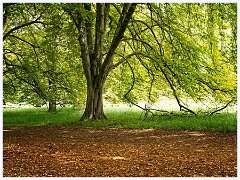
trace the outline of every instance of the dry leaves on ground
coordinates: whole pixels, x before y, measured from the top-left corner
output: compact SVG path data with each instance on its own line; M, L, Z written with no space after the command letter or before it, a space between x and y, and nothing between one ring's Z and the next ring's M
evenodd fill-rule
M63 177L109 176L113 177L120 176L130 177L135 176L148 177L152 176L159 177L178 177L182 176L189 177L202 176L215 177L237 176L237 137L236 133L193 132L187 131L172 131L148 129L124 129L104 128L100 129L90 128L85 128L77 126L42 126L38 127L4 127L3 168L3 172L4 176L19 176L23 177L30 176L59 176Z

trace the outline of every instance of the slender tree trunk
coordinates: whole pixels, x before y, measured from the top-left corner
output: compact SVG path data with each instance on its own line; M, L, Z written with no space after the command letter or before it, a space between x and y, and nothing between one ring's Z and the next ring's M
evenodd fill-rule
M56 108L56 97L54 93L56 93L56 85L54 76L56 75L52 74L49 80L49 89L52 94L50 98L49 99L49 103L48 112L55 113L57 111Z

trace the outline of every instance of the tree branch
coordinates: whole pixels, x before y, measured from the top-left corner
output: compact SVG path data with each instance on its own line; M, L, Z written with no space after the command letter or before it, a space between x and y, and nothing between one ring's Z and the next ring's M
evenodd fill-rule
M91 59L91 67L93 76L96 76L99 72L99 67L101 66L102 62L102 56L103 44L105 29L104 27L105 23L105 4L103 3L97 3L96 16L95 36L95 40L94 55L93 59Z
M87 39L87 33L84 19L83 18L80 13L76 14L78 15L76 24L79 31L79 38L78 38L80 46L81 46L81 57L83 65L84 73L86 77L87 81L88 87L92 87L92 82L91 65L91 61L90 57L88 44Z
M116 54L122 57L123 58L116 63L112 65L111 64L110 70L117 68L118 66L125 62L125 61L133 56L135 56L139 54L142 54L138 52L133 52L135 53L132 53L126 56L126 57L122 55L115 53Z
M159 67L161 71L164 75L173 92L173 94L180 108L180 112L182 109L182 108L195 115L197 115L195 112L181 104L181 103L178 97L175 89L171 81L167 75L161 67Z
M123 11L124 13L125 11L125 15L121 16L121 17L119 20L118 27L115 32L114 38L113 39L106 57L104 62L103 63L101 69L101 73L103 77L104 73L109 71L106 69L110 68L111 65L113 61L113 56L120 42L124 35L124 33L131 18L133 13L134 13L135 9L137 4L133 3L131 4L124 4ZM128 11L125 10L128 9Z
M40 48L40 47L33 44L21 38L14 35L9 35L9 37L13 37L20 40L21 41L22 41L28 44L34 48Z
M223 109L227 108L227 106L234 100L230 100L232 101L229 101L226 105L221 108L214 111L210 113L210 115L214 115L213 114L223 110Z
M38 23L43 24L44 24L46 23L36 20L34 21L33 21L20 25L13 28L8 31L3 37L3 41L13 32L21 28L28 26L32 24Z
M128 95L132 90L135 84L135 75L133 69L128 61L126 60L127 63L131 71L132 75L132 80L133 78L132 84L130 88L124 96L125 99L129 102L135 106L139 107L140 109L144 110L146 109L133 102L127 97Z
M93 20L91 16L89 16L85 23L87 32L87 41L89 48L90 58L93 59L93 52L94 54L93 47L93 35L92 30ZM87 11L91 12L91 7L92 7L90 3L85 3L84 6Z

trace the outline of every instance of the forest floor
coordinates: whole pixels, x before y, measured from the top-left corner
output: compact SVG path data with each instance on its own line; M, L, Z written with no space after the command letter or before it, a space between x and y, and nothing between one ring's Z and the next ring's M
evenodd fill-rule
M191 131L171 131L156 129L127 129L105 128L85 128L76 126L46 126L22 127L4 126L3 139L3 176L7 177L11 176L16 177L36 176L79 177L99 176L110 177L122 176L129 177L133 176L142 177L154 176L157 177L177 177L181 176L190 177L218 177L237 176L237 133L226 133Z

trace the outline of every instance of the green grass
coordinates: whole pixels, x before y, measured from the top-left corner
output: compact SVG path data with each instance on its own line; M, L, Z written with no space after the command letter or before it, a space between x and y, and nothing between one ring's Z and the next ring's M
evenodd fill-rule
M18 126L31 126L52 125L60 125L67 124L75 122L79 120L82 113L81 111L77 111L71 108L66 108L59 111L56 114L47 112L47 108L7 108L3 110L3 124L5 125Z
M237 113L220 114L209 116L205 116L201 115L197 116L166 116L156 117L153 119L148 119L142 120L141 115L143 115L141 111L139 110L128 108L130 109L116 109L110 108L106 110L106 114L109 120L103 120L80 122L79 120L83 112L79 110L75 110L71 108L65 108L60 111L56 114L48 113L45 108L35 108L21 109L7 108L3 110L4 119L3 124L13 126L30 126L53 125L58 125L75 124L86 127L97 127L95 128L103 127L126 128L155 128L173 130L189 130L208 131L231 132L236 132L237 128Z

